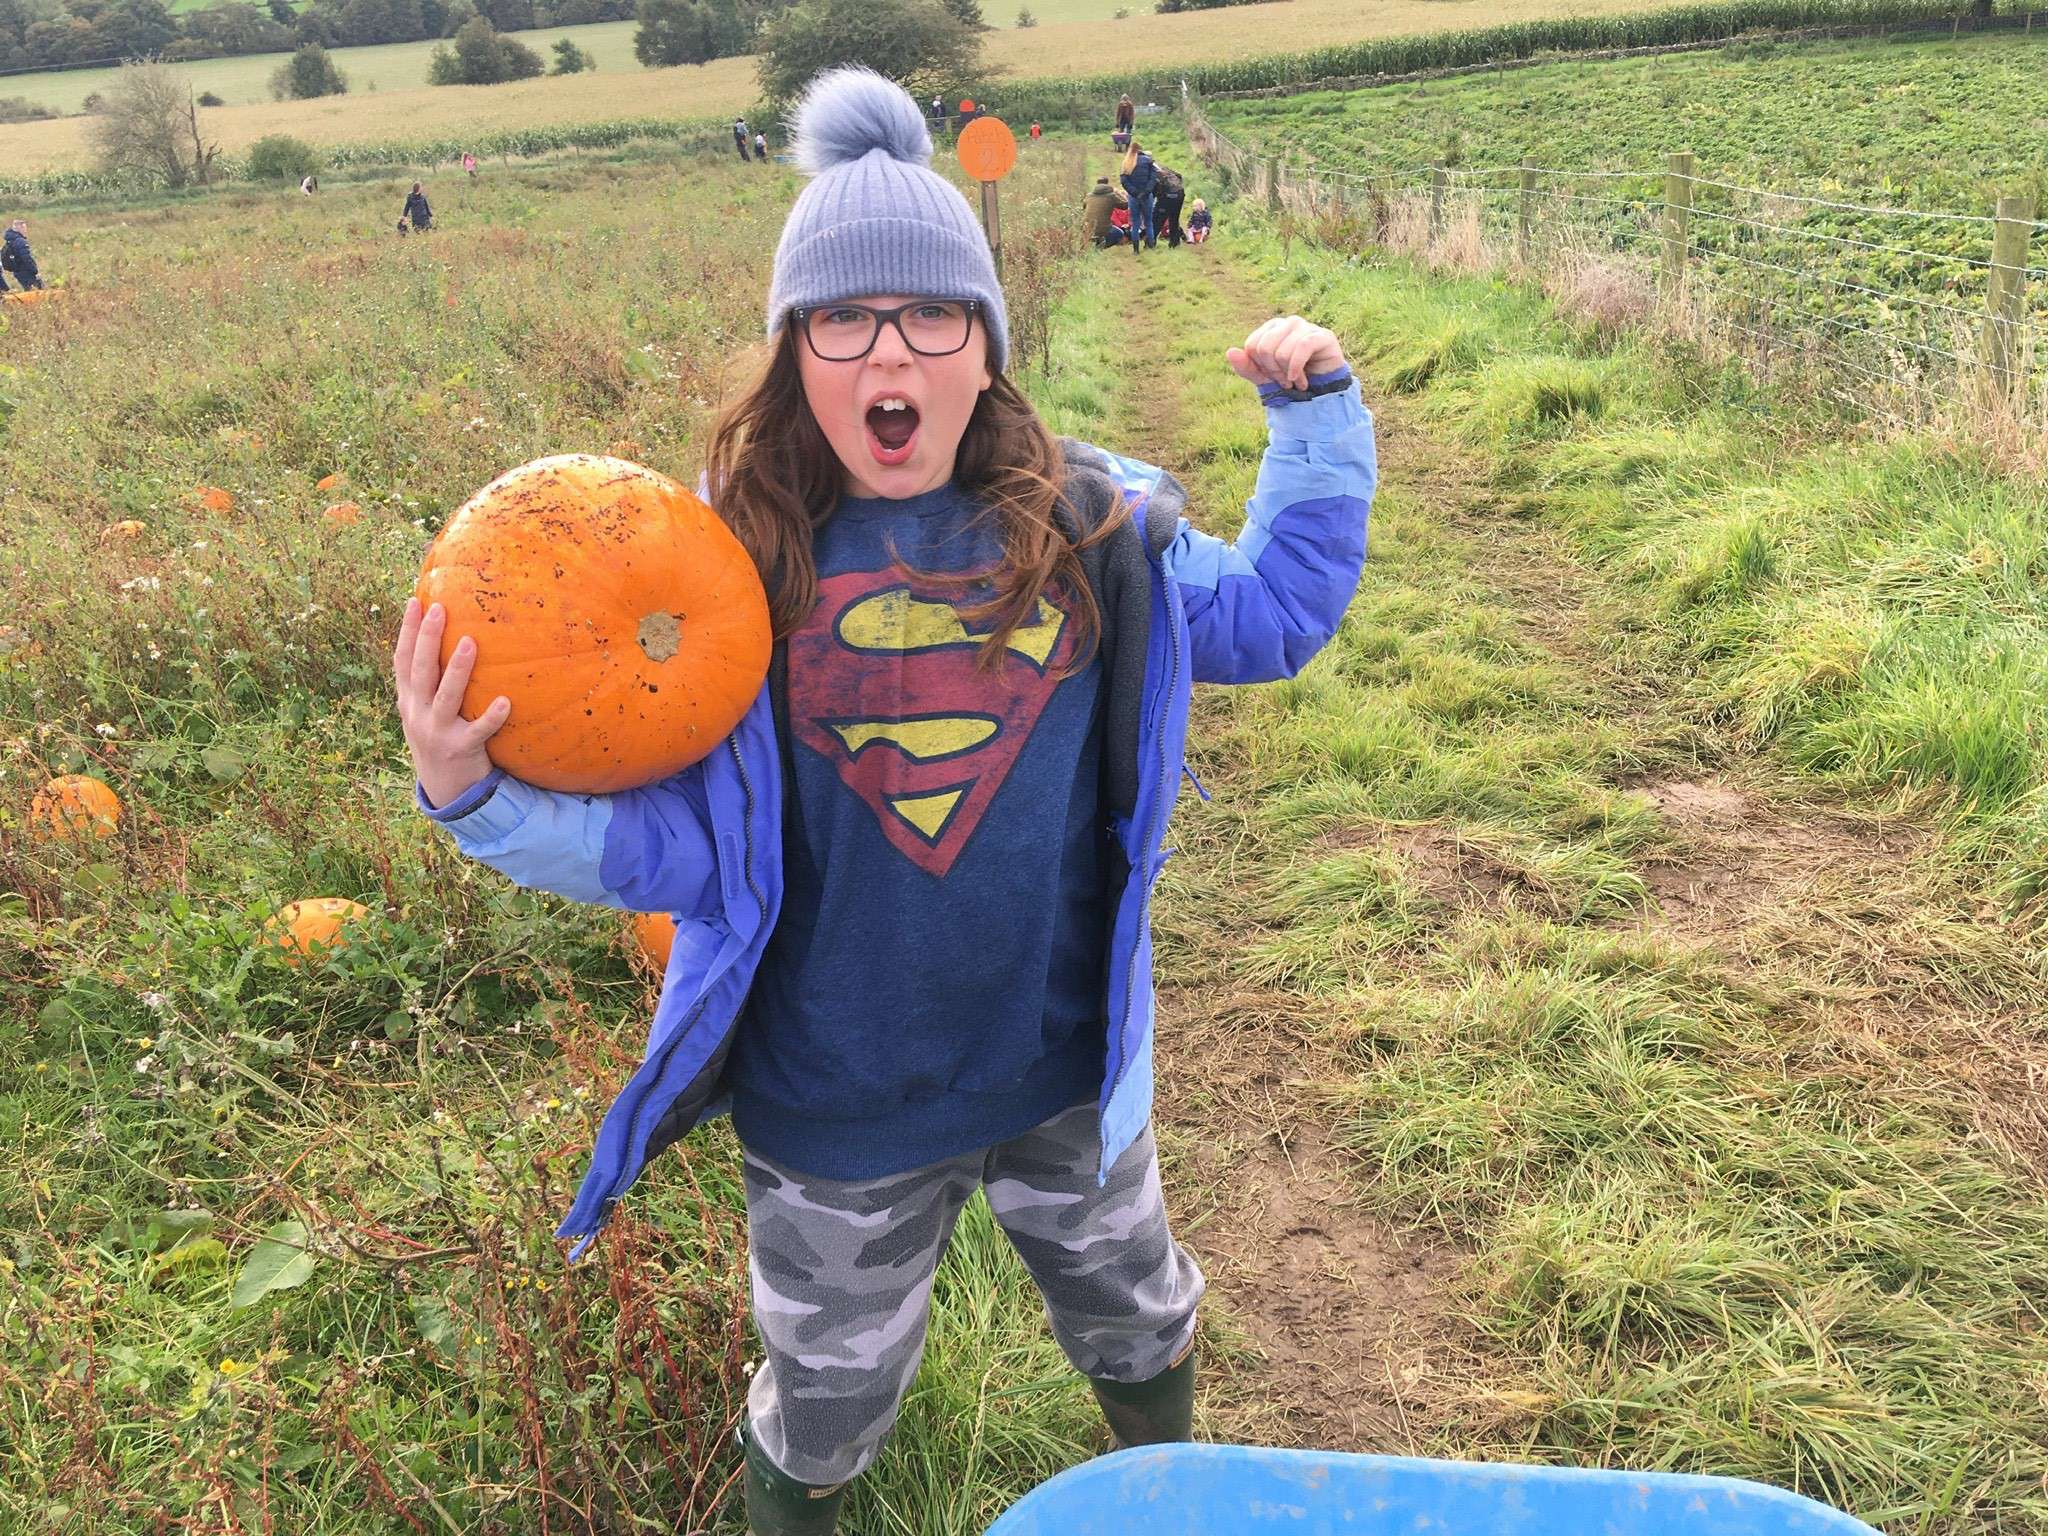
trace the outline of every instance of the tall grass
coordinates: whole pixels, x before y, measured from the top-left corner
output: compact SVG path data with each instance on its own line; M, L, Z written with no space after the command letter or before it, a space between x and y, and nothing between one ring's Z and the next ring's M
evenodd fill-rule
M11 316L0 456L0 564L9 574L0 686L0 1114L11 1152L0 1182L0 1529L131 1532L648 1531L732 1526L733 1427L747 1383L745 1232L730 1136L712 1131L657 1163L586 1264L566 1270L552 1234L587 1154L596 1115L639 1056L653 992L614 916L521 892L467 861L415 814L385 677L395 620L431 530L485 479L527 457L632 439L638 458L689 482L707 421L758 356L766 262L796 179L778 168L649 154L505 172L437 194L437 231L400 242L385 232L388 188L351 186L277 207L230 197L194 204L80 221L71 298ZM946 1282L908 1453L869 1478L863 1505L902 1530L978 1530L996 1501L1084 1451L1085 1388L1062 1371L1019 1271L989 1281L992 1247L976 1217ZM1005 200L1018 283L1020 353L1064 359L1075 169L1049 154L1028 161ZM128 807L119 835L81 847L28 835L31 793L64 770L101 777ZM351 945L318 964L287 966L262 929L280 903L313 895L352 897L373 909ZM352 525L320 515L341 494L362 508ZM941 1484L938 1466L975 1467L973 1485ZM229 491L232 511L204 507L201 484Z

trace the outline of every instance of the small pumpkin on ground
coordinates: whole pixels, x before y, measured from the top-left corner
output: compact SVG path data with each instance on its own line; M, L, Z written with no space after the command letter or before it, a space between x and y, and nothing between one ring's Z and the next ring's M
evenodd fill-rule
M141 535L146 529L146 523L135 519L124 519L108 526L101 534L101 544L129 541Z
M219 514L224 514L233 510L234 499L231 493L221 487L209 485L200 485L196 491L196 500L205 510Z
M345 898L326 897L306 899L289 903L265 923L265 934L281 950L286 964L295 966L328 950L348 943L347 927L370 916L368 909L361 904Z
M672 917L664 913L643 913L633 915L631 922L632 933L643 956L658 975L665 973L676 935L675 923Z
M656 782L703 758L739 722L765 679L772 639L766 600L751 558L710 507L663 475L616 458L571 454L539 459L494 479L454 514L428 550L416 592L423 606L441 602L449 615L440 650L444 667L464 634L476 642L476 664L461 707L473 719L501 694L511 700L510 718L488 743L492 761L525 782L564 792L606 793Z
M31 827L38 836L64 841L86 836L105 839L115 834L124 809L116 792L102 781L86 775L74 774L52 778L34 797L31 803Z
M323 475L316 483L316 490L326 492L346 483L347 477L346 473L338 471Z
M322 516L328 522L338 524L354 524L360 521L361 509L356 501L343 501L331 504L324 509Z

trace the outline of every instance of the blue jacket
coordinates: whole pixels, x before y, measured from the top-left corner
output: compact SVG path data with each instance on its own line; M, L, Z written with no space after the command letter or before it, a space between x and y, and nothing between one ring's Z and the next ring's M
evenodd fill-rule
M4 256L4 261L0 261L0 268L15 274L24 290L40 285L39 272L26 236L19 230L8 228L0 238L0 256Z
M1104 605L1106 807L1125 868L1113 903L1105 1004L1110 1031L1100 1098L1103 1174L1148 1122L1152 1097L1153 1002L1149 894L1170 853L1160 844L1179 792L1192 683L1249 683L1294 675L1334 633L1358 583L1377 468L1371 422L1354 381L1338 392L1303 400L1268 399L1269 440L1241 535L1229 543L1189 526L1180 485L1158 468L1082 444L1068 443L1068 502L1131 510L1089 572ZM627 910L672 913L677 931L643 1061L605 1114L584 1181L557 1235L578 1238L577 1258L654 1154L723 1107L718 1084L737 1018L780 908L783 792L773 709L765 686L737 727L707 758L663 782L610 796L545 792L496 771L442 808L420 807L450 830L463 850L524 885Z
M1157 179L1157 166L1148 154L1141 152L1138 156L1132 171L1121 174L1120 181L1127 193L1137 197L1154 190Z

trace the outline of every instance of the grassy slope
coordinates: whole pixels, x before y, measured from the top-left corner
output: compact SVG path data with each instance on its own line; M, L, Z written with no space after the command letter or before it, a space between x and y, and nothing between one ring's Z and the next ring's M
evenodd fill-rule
M1435 1449L1736 1472L1801 1487L1881 1523L1919 1529L2046 1529L2038 1296L2048 1275L2048 1125L2024 1103L2048 1044L2028 1012L2039 973L2043 714L2040 583L2014 575L2039 559L2048 499L1932 444L1852 445L1793 408L1631 347L1607 354L1511 286L1429 279L1277 239L1233 206L1211 253L1348 336L1380 391L1399 378L1422 397L1395 403L1493 470L1493 506L1433 505L1426 472L1386 487L1365 589L1332 649L1298 682L1209 702L1198 766L1219 797L1185 838L1161 953L1192 967L1194 988L1258 982L1294 990L1352 1044L1356 1078L1329 1085L1378 1206L1441 1228L1472 1253L1468 1308L1487 1342L1472 1359L1435 1359L1421 1388ZM1185 448L1233 463L1251 446L1222 423ZM1675 810L1705 791L1737 808L1725 827ZM1939 830L1892 843L1881 830L1903 805Z
M378 95L293 104L262 103L217 109L206 116L207 132L234 151L269 132L290 132L318 142L376 141L543 123L648 116L691 118L745 111L755 100L755 73L751 59L720 60L701 67L649 72L630 67L630 25L614 24L597 32L624 30L623 60L616 72L606 63L597 74L484 88L393 87L402 76L383 65L358 67L349 49L336 56L358 82L376 78ZM1484 7L1469 0L1286 0L1280 3L1165 16L1142 12L1122 22L1108 19L1050 22L1025 31L1001 30L988 37L985 58L992 67L1020 79L1059 78L1190 59L1229 60L1368 38L1479 26L1536 17L1631 12L1646 8L1642 0L1510 0ZM86 167L92 159L82 119L0 127L0 162L24 172ZM221 93L238 102L261 92L273 61L213 60L189 66L202 90L207 70L228 73L237 84ZM75 75L17 76L7 92L57 104ZM423 80L429 43L372 51L406 56L413 79ZM618 57L622 45L607 39L601 47Z
M2048 149L2038 128L2048 113L2048 37L1993 37L1955 42L1870 43L1748 48L1607 63L1556 64L1516 72L1346 93L1320 93L1276 100L1218 103L1210 115L1229 134L1330 166L1374 169L1429 164L1500 166L1530 154L1541 164L1576 169L1659 167L1668 151L1692 149L1703 177L1792 185L1825 197L1830 187L1901 192L1918 206L1978 209L1996 192L2030 184L2048 188ZM1943 232L1916 228L1915 238Z

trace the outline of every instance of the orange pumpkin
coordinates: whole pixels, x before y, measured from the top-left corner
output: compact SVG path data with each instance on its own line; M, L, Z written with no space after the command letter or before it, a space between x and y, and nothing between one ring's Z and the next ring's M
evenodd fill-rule
M141 520L127 519L115 523L106 528L101 535L101 543L107 543L133 539L145 531L146 526Z
M633 935L643 955L657 973L665 973L676 935L674 919L665 913L644 913L634 915L631 922Z
M196 495L199 504L207 510L216 513L227 513L233 509L234 499L228 491L217 486L203 485L197 488Z
M510 719L489 741L489 757L509 774L548 789L585 793L609 792L656 782L702 758L738 723L765 679L772 639L765 597L750 557L709 506L662 475L611 457L572 454L539 459L494 479L454 514L427 552L416 594L424 606L440 602L450 616L440 647L444 666L462 635L475 638L477 660L462 708L473 719L501 694L511 700Z
M320 478L316 483L316 490L323 492L329 491L344 483L347 479L345 472L332 472Z
M88 834L99 839L114 836L124 809L118 796L105 782L83 775L66 775L51 779L34 797L31 804L31 826L38 835L64 841Z
M611 457L635 462L640 458L642 450L639 444L634 440L622 438L613 442L607 451Z
M360 507L355 501L344 501L328 505L323 512L323 518L330 523L343 524L356 524L360 519Z
M265 923L265 932L271 943L282 949L285 963L295 966L325 950L347 944L346 926L370 916L367 908L351 899L327 897L290 902Z

